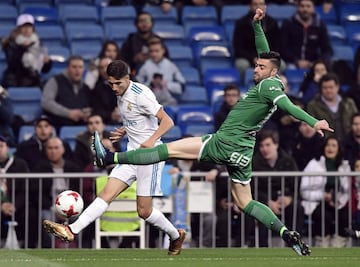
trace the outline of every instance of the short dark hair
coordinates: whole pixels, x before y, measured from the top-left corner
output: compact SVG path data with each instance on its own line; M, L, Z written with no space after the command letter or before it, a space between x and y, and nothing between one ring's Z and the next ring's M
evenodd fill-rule
M71 62L76 60L80 60L84 62L84 61L83 57L82 57L78 55L72 55L68 58L67 62L67 66L69 66Z
M271 138L272 140L275 144L279 144L279 133L275 130L267 129L263 129L265 130L262 130L258 133L257 138L258 143L259 143L263 141L268 138Z
M324 74L320 79L319 83L319 87L321 88L323 83L326 82L330 81L334 81L335 83L335 84L339 85L340 83L339 76L338 78L337 74L333 73L326 73L328 74Z
M229 84L225 86L223 90L224 91L224 95L227 91L231 90L235 90L238 91L239 95L240 94L240 90L238 86L235 84Z
M144 11L140 11L137 15L135 21L135 27L138 23L140 18L140 16L144 15L148 15L150 17L152 25L154 23L153 18L151 14L151 13Z
M115 60L109 64L106 71L108 76L111 76L117 79L120 79L126 76L126 75L130 75L130 69L129 65L125 62L121 60Z
M259 58L264 59L269 59L272 63L273 64L278 68L276 69L280 69L281 61L280 54L278 52L272 51L268 51L270 52L264 52L259 55Z

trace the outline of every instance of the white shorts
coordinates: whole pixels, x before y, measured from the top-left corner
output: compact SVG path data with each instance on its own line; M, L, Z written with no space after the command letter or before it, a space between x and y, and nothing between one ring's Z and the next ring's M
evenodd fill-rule
M137 182L137 196L163 196L163 193L161 189L161 183L162 173L165 163L166 162L160 162L155 164L147 165L135 165L119 164L114 167L111 172L109 177L117 178L130 186L136 179Z

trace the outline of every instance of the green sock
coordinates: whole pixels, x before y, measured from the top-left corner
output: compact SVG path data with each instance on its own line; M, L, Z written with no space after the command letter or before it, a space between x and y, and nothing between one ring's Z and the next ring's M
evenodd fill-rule
M272 211L269 207L257 201L253 200L244 208L244 213L256 219L269 229L273 231L278 232L282 237L283 232L288 229L284 226L284 225L277 217Z
M168 160L169 156L166 144L162 144L152 148L142 148L126 152L118 152L114 153L113 157L113 161L114 163L123 164L146 165L163 161Z

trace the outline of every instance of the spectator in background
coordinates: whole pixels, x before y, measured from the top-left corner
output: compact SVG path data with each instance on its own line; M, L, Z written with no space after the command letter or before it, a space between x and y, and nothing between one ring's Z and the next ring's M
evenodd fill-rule
M303 229L304 217L304 212L298 200L293 198L297 196L298 192L295 191L297 187L295 183L298 181L295 177L286 177L284 183L284 187L282 187L283 182L281 177L271 177L271 195L268 194L269 190L268 185L268 177L257 177L258 183L258 200L263 203L269 206L274 213L280 218L284 213L285 225L292 227L301 233ZM255 153L252 161L254 171L270 172L293 171L298 171L298 168L293 158L288 154L279 148L279 134L275 131L265 129L259 132L257 140L258 142L258 149ZM259 247L268 247L268 229L261 225L259 225ZM252 183L253 194L256 195L254 184L256 181ZM292 225L294 220L294 215L296 219L296 225ZM281 195L283 191L285 195ZM293 213L297 211L296 215Z
M24 248L25 234L25 226L27 222L25 220L25 212L27 208L25 201L26 192L25 187L25 178L16 178L14 184L12 179L0 178L0 192L1 228L1 237L5 239L7 235L8 227L5 221L17 221L18 225L16 228L17 236ZM10 155L6 137L0 135L0 170L2 174L7 173L29 173L29 168L25 161L15 156ZM30 248L35 248L36 246L35 236L31 235L31 230L28 242L26 245ZM29 222L33 222L36 217L32 217L32 212L29 212ZM14 197L15 202L11 202ZM12 194L14 189L15 195ZM36 225L35 223L31 223L32 225Z
M139 82L144 84L152 88L160 104L164 105L169 104L173 104L177 102L170 98L172 97L179 99L183 91L183 88L185 83L185 79L182 74L178 68L171 60L166 57L166 49L161 39L155 37L149 40L148 45L150 58L146 60L142 66L139 70L136 78ZM171 93L170 97L168 93ZM159 74L161 75L154 75Z
M78 56L71 56L68 61L67 67L62 73L54 76L45 84L41 101L42 107L51 120L53 124L58 131L61 126L70 125L84 125L87 121L88 118L91 113L90 102L90 88L83 82L84 66L84 60Z
M85 76L84 82L88 85L91 90L95 88L97 82L101 74L101 67L100 60L103 58L108 58L112 60L121 59L121 53L120 49L118 45L115 41L111 40L106 40L103 44L100 52L97 58L96 58L91 61Z
M9 146L15 146L16 142L14 133L12 127L12 123L14 118L13 107L10 99L8 97L7 92L0 84L0 135L5 137Z
M99 114L92 114L88 119L87 126L87 130L76 137L75 151L74 152L75 159L80 167L84 170L89 164L93 164L94 160L94 156L91 147L91 139L94 132L97 131L101 137L101 139L109 139L111 133L105 129L105 125L102 118Z
M11 32L9 37L2 40L2 45L6 56L7 68L4 72L2 84L6 87L15 86L42 86L41 73L50 71L52 66L52 62L46 51L46 49L41 45L39 37L35 30L34 17L29 14L21 14L17 19L17 27Z
M240 90L238 86L234 84L231 84L224 87L224 100L220 108L214 115L214 130L216 131L218 130L230 111L237 103L240 100L241 96Z
M307 111L312 115L316 117L323 118L328 121L329 125L334 129L337 136L338 136L341 141L345 136L351 129L351 118L354 114L358 112L356 105L352 99L343 97L339 94L340 88L339 80L336 74L330 73L323 75L319 83L320 90L319 94L314 97L314 99L310 101L307 107Z
M323 146L323 139L314 129L303 122L298 122L298 128L299 134L296 138L294 143L294 147L292 149L292 155L297 164L299 170L303 170L310 160L319 156L320 153Z
M30 139L20 142L17 147L15 155L25 160L32 172L38 162L46 159L45 144L49 138L56 136L55 129L48 116L43 115L34 121L34 133ZM69 144L65 142L64 144L65 152L64 157L69 160L73 160L73 153L71 149Z
M112 59L105 57L100 58L98 67L99 71L99 75L93 90L91 90L90 97L92 112L100 115L103 119L105 124L117 124L121 122L120 112L117 106L117 100L113 91L109 85L107 81L108 76L106 72L107 67L112 61Z
M244 79L244 75L247 68L254 67L258 56L256 49L253 43L255 36L252 24L254 14L257 8L265 9L266 5L265 0L251 0L251 2L249 5L249 12L244 16L235 21L235 26L233 36L233 48L235 61L235 65L239 70L241 74L242 79ZM277 21L273 18L267 14L265 18L262 21L262 26L270 47L274 51L280 51L279 46L280 32ZM284 70L284 66L283 62L282 62L280 71Z
M348 91L345 93L348 97L353 99L359 111L360 109L360 65L359 65L356 70L356 74L354 83L349 87Z
M82 172L81 168L73 161L64 158L65 149L62 140L57 137L50 137L46 142L46 159L40 160L35 166L33 172L38 173L54 173L56 178L56 173L67 173ZM51 209L57 195L61 192L69 189L79 191L79 179L53 178L55 179L44 179L42 182L42 218L52 218L53 216ZM43 238L42 247L49 248L51 247L51 238L46 234L41 237ZM39 183L35 182L30 184L31 191L35 196L39 195ZM34 203L34 208L38 209L39 205L37 202L38 198L35 198Z
M360 113L354 113L351 119L351 128L350 132L346 135L342 143L342 146L344 150L344 158L349 161L351 166L354 166L356 159L360 158Z
M296 13L290 18L283 21L282 25L280 39L281 37L281 54L288 65L288 67L294 68L309 69L317 59L321 59L330 64L331 57L333 52L326 27L324 23L316 13L314 4L312 0L298 0Z
M136 16L135 24L137 31L129 34L126 40L123 44L121 50L125 62L127 62L130 66L132 75L135 75L144 62L149 58L149 53L148 42L151 38L156 37L161 38L153 32L153 27L154 23L151 14L142 11Z
M335 176L324 176L320 175L314 176L307 176L306 172L328 172L335 171L342 173L351 171L350 165L344 160L339 140L336 136L331 136L326 139L320 156L311 160L306 166L304 170L304 175L301 179L300 191L303 200L301 202L305 210L305 214L311 217L313 224L313 233L315 236L315 246L324 247L345 247L347 239L346 237L345 228L348 227L348 216L349 209L347 205L349 201L350 177L346 176L340 176L338 184L338 191L336 191ZM338 230L339 236L335 235L336 231L335 217L335 208L338 213ZM322 222L325 222L324 226L325 237L322 236ZM325 200L325 207L323 213L321 202Z
M310 99L311 101L319 91L319 82L322 76L328 73L329 72L329 68L325 61L323 60L315 60L309 71L306 75L303 81L300 86L299 90L299 94L301 98L302 102L305 106L309 103Z

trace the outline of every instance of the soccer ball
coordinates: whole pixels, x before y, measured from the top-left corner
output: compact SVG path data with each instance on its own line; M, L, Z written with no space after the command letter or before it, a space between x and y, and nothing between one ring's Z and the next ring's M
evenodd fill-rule
M83 200L81 196L78 192L70 190L68 190L61 192L56 198L55 204L55 208L56 214L63 218L72 218L76 217L81 214L82 210L83 210L84 204Z

